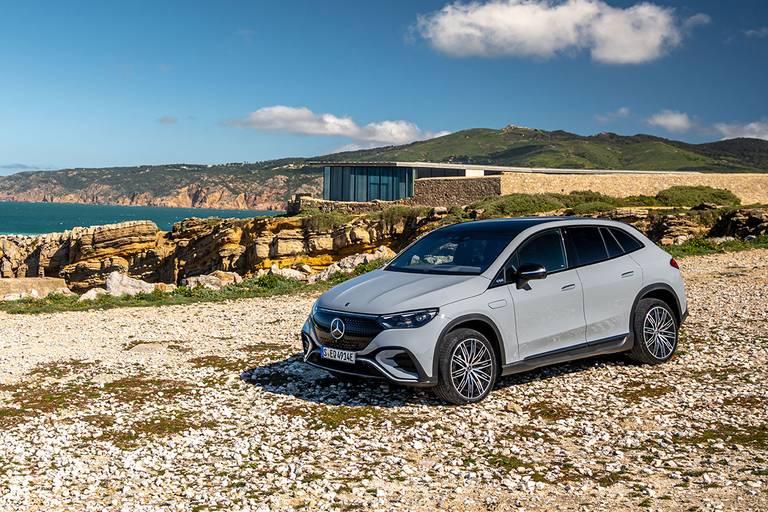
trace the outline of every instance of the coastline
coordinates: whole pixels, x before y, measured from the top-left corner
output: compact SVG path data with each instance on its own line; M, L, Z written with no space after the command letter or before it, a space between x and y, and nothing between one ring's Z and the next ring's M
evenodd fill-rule
M174 223L189 218L247 218L270 217L282 214L282 210L249 210L198 208L184 208L126 205L79 203L12 201L2 200L0 204L0 236L35 236L67 231L74 228L100 226L130 221L148 220L153 222L162 230L169 231Z

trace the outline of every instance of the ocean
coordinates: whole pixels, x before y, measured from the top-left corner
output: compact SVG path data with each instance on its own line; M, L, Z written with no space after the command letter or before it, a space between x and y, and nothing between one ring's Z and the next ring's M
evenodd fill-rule
M230 218L245 218L275 215L282 212L270 211L254 211L187 208L174 208L129 206L53 203L0 202L0 234L31 235L63 231L79 226L83 227L116 223L131 220L149 220L155 222L160 229L168 231L174 223L189 217L207 218L211 217Z

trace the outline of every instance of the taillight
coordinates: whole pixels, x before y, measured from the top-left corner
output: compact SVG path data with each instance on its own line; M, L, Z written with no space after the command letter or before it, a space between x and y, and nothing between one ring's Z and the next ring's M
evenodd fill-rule
M671 258L670 261L670 265L675 268L679 270L679 265L675 259L673 258Z

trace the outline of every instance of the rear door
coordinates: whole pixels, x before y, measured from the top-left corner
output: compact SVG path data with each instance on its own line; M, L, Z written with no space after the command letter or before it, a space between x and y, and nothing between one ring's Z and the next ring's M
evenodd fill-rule
M514 283L506 285L513 299L515 311L515 323L517 334L520 359L549 352L561 350L585 344L585 324L581 286L576 270L569 269L562 236L560 229L549 229L533 235L520 246L506 264L514 270L525 264L541 264L547 269L548 274L545 279L530 281L528 287L518 289Z
M586 342L597 342L627 335L629 331L629 322L631 310L634 300L642 286L642 269L632 258L627 255L608 228L594 225L588 226L569 227L564 230L569 260L575 266L583 289L584 301L584 313L586 321Z

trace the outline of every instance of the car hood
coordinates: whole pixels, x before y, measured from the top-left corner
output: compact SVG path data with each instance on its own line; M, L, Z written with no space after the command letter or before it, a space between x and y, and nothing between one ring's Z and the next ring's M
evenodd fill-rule
M376 270L345 282L333 288L321 296L318 303L320 307L334 310L373 314L384 314L426 308L439 307L452 302L481 294L489 287L489 279L479 276L422 274L380 270Z

